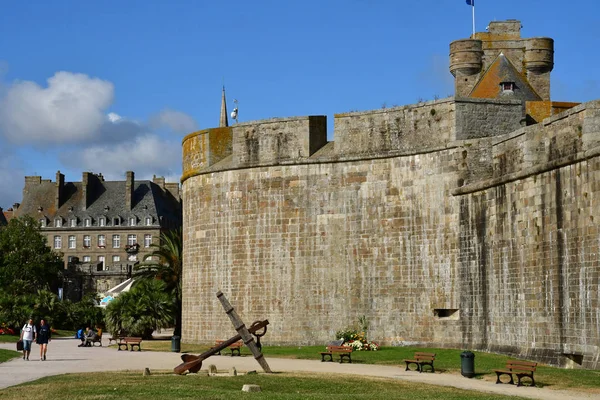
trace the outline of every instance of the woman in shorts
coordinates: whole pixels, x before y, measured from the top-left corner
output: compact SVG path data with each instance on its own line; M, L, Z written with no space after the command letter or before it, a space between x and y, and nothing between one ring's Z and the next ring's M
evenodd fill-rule
M44 319L41 319L39 328L37 334L37 338L36 342L40 345L40 361L45 361L46 359L47 347L48 343L51 339L51 332L49 327Z

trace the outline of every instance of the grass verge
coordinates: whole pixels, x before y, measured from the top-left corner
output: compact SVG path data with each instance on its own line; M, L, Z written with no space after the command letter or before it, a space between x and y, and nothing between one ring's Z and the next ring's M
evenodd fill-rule
M19 340L20 336L21 335L12 335L2 334L4 335L0 335L0 343L15 343ZM74 337L75 335L75 331L65 330L56 330L52 335L52 337Z
M460 374L461 368L461 356L462 350L429 348L405 347L382 347L380 351L370 352L352 352L352 363L387 365L394 365L404 369L405 365L402 360L412 358L415 352L420 351L436 353L435 368L437 372ZM543 366L539 366L535 374L536 383L538 387L545 387L553 389L569 389L591 391L600 393L600 371L581 369L566 369ZM266 357L320 360L319 352L324 350L324 346L266 346L262 349ZM476 378L495 382L496 376L493 370L503 368L510 356L480 352L475 352L475 364ZM171 351L171 341L154 340L143 342L143 351ZM208 346L181 344L182 352L199 354L207 350ZM251 356L249 351L245 346L242 350L242 356ZM222 354L229 355L229 350L225 350Z
M22 353L20 352L10 350L0 349L0 363L2 363L18 357L22 355Z
M264 374L230 377L211 377L198 375L176 376L169 372L157 373L144 377L140 372L70 374L45 378L37 381L5 389L2 393L2 399L23 399L24 388L29 393L35 393L36 399L117 399L146 400L150 398L171 399L200 399L221 400L237 398L243 395L253 398L274 400L285 399L296 399L329 400L333 399L412 400L431 399L456 400L473 399L482 400L521 399L517 397L497 395L388 379L318 374ZM244 393L240 391L244 384L256 384L262 387L262 393Z

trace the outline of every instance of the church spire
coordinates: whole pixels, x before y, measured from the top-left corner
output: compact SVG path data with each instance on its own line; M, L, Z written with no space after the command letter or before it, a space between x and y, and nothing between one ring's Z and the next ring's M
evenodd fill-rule
M222 95L222 99L220 116L220 120L219 127L228 127L228 120L226 103L225 88L223 85Z

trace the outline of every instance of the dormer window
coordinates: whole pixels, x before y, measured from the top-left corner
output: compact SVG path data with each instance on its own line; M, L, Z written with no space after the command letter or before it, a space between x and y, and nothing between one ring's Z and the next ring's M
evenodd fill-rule
M130 217L129 220L129 225L132 226L136 226L137 218L135 217Z
M503 93L511 93L515 91L516 86L514 82L501 82L500 85L501 89Z
M145 218L145 225L148 226L152 225L152 218L153 217L149 216Z
M70 227L76 227L77 225L77 219L75 218L71 218L70 221Z
M100 227L104 227L106 224L106 218L104 217L100 217L99 220L99 225Z
M84 226L86 227L90 227L91 225L91 218L85 218L84 221Z
M40 226L41 227L46 227L46 220L47 219L43 218L39 220Z
M62 227L62 219L60 218L56 218L54 222L54 226L57 227Z
M113 220L113 226L120 226L120 217L115 217Z

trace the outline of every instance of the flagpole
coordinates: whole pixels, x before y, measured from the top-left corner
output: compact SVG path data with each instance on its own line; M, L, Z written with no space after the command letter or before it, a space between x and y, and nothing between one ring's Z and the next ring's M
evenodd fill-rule
M472 38L475 39L475 4L473 0L472 7L472 22L473 26L472 30L473 34Z

